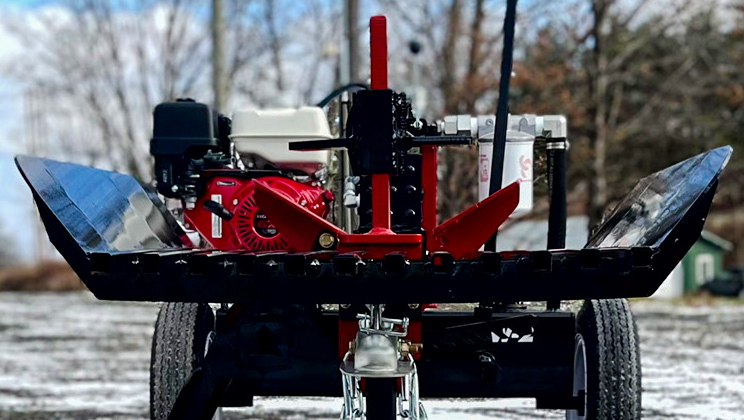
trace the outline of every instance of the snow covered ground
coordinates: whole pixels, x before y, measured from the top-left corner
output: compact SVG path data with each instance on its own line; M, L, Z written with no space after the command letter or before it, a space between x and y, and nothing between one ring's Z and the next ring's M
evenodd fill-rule
M148 419L148 366L152 328L158 305L103 302L96 301L89 293L53 294L0 293L0 419ZM726 305L690 307L660 302L634 302L642 341L644 404L644 417L650 419L741 419L744 411L744 305ZM533 400L430 400L425 402L430 419L561 419L564 415L557 411L535 411ZM228 419L337 419L341 400L328 398L260 398L253 408L227 411Z

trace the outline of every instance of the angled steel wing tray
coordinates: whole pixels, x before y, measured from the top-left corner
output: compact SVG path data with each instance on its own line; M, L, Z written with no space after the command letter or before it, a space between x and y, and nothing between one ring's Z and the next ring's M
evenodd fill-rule
M130 176L52 160L20 156L15 162L30 187L51 241L88 287L99 299L155 301L228 302L326 303L427 302L527 301L534 300L636 297L652 295L700 235L714 196L720 175L733 150L729 147L721 147L691 158L642 179L620 203L581 250L487 252L436 266L428 261L414 261L404 265L397 256L359 264L357 255L326 252L305 254L226 252L194 248L181 228L156 195Z

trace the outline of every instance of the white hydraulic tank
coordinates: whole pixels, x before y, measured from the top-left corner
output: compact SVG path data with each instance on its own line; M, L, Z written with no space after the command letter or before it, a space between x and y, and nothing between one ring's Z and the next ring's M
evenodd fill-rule
M520 200L511 217L519 216L533 210L533 186L534 142L536 137L566 137L566 120L564 116L558 115L539 116L530 114L508 116L503 172L502 177L502 187L520 180ZM493 153L494 124L495 116L479 116L474 118L472 124L477 134L479 149L479 201L489 196L491 161Z
M530 211L533 205L533 166L534 160L533 153L535 137L543 134L543 117L532 115L509 115L506 137L505 154L502 178L502 188L518 180L520 181L520 197L519 202L512 216L518 216ZM482 115L475 117L468 115L451 115L445 117L440 124L441 131L447 135L468 135L473 137L478 141L479 149L478 173L479 191L479 202L489 196L491 161L493 150L495 115Z

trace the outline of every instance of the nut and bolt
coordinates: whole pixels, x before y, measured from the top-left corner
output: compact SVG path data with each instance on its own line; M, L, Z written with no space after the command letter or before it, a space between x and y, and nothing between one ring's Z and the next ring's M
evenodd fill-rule
M408 355L413 355L418 353L422 350L423 346L421 343L412 343L408 341L399 341L399 350L403 358L410 356Z

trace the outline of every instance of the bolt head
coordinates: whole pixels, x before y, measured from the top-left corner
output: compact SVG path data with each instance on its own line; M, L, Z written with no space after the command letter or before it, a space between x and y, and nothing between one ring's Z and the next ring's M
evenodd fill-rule
M326 232L326 233L321 234L319 237L318 242L321 247L325 249L331 248L335 243L336 239L332 234Z

